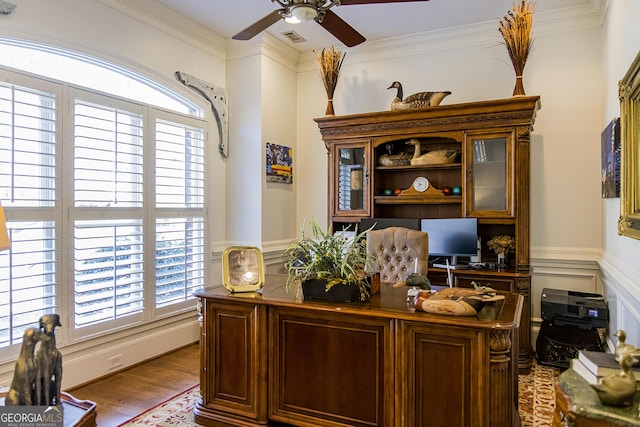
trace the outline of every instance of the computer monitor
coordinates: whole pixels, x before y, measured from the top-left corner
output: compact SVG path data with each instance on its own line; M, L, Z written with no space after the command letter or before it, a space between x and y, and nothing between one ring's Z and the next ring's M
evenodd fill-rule
M453 265L457 264L457 257L461 256L466 257L475 257L477 254L477 218L447 218L443 219L421 219L421 230L428 232L429 250L430 258L437 257L452 257L451 264Z

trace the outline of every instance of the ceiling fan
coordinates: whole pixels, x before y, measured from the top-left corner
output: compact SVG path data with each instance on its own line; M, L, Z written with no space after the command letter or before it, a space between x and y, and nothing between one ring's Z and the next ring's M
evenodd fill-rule
M363 36L330 9L335 6L346 5L390 3L421 1L429 0L270 0L278 3L281 7L251 25L232 37L237 40L249 40L281 19L291 23L314 20L347 46L351 47L359 44L367 40Z

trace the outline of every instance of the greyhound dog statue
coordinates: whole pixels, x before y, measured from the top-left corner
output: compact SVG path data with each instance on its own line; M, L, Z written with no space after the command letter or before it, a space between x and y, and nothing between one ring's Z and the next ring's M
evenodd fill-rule
M60 391L62 375L62 357L56 346L55 329L57 326L61 326L60 319L58 314L45 314L40 319L40 332L49 338L42 341L35 355L35 361L37 373L35 382L36 396L36 400L37 404L45 406L61 405L60 395Z
M37 328L27 328L24 333L20 354L16 362L13 379L9 390L5 398L5 406L30 405L36 405L35 398L35 384L37 373L37 369L34 357L34 351L36 344L43 339L49 338Z

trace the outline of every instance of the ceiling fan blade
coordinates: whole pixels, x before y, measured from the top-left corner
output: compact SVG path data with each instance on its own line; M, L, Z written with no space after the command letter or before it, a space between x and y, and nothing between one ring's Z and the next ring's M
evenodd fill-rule
M389 3L409 2L424 1L430 1L428 0L341 0L339 5L343 5L366 4Z
M323 21L319 24L347 46L350 47L360 44L366 40L364 36L363 36L343 20L336 14L330 10L327 10L325 15Z
M280 10L274 10L274 11L251 25L232 37L232 39L239 40L248 40L252 38L261 32L277 22L283 17L280 14Z

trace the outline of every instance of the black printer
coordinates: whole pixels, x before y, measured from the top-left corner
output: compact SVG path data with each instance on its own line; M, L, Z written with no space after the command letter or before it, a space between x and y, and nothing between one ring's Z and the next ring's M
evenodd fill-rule
M543 320L536 342L536 353L539 363L562 369L569 368L571 359L577 357L578 350L605 351L598 329L605 328L609 317L609 311L602 295L596 294L554 289L544 288L541 295L541 316Z
M548 320L552 321L557 325L572 325L580 327L584 329L599 328L605 328L608 318L608 309L603 296L598 294L544 288L541 295L541 316L543 320Z

